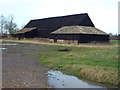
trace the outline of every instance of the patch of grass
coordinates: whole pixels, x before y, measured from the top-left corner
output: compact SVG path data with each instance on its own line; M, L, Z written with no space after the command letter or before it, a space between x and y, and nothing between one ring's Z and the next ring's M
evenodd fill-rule
M16 51L10 50L6 51L9 53L16 53Z
M21 54L22 57L32 57L36 54L32 54L29 53L25 54Z
M110 40L110 43L119 43L120 41L120 40Z
M40 61L39 62L51 68L56 70L60 70L67 74L72 75L74 75L81 78L86 78L90 80L98 82L111 84L114 85L118 85L118 52L117 47L104 48L98 47L94 48L86 47L71 47L63 46L65 47L59 46L58 49L52 51L48 51L49 53L40 53L39 56ZM58 51L61 49L66 49L70 50L66 52L62 51ZM46 49L44 52L48 52L47 51ZM53 51L54 53L54 54L52 53Z

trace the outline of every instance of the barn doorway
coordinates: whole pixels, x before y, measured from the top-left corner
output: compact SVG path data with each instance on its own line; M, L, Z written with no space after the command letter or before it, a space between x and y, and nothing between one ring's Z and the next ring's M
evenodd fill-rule
M57 36L54 37L54 42L57 43Z

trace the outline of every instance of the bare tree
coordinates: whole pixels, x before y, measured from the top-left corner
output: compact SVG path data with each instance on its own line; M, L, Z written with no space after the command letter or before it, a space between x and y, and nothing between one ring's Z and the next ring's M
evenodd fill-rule
M0 17L0 26L1 34L3 34L3 31L7 21L6 22L6 18L2 15Z
M18 30L17 24L14 22L14 18L13 15L10 15L7 19L7 24L6 22L5 27L6 31L8 31L10 35L14 32Z
M111 33L108 34L111 36L113 36L113 34Z

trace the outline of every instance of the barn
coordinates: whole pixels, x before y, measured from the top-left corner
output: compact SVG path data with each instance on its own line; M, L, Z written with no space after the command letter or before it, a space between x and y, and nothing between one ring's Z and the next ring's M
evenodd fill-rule
M94 27L82 26L66 26L62 27L55 31L50 34L53 35L55 37L54 40L55 41L57 42L57 40L77 40L78 43L82 43L97 42L108 42L109 40L109 35L106 33Z
M55 37L56 36L51 33L57 30L62 27L69 26L78 26L91 27L95 27L88 14L86 13L81 13L83 14L78 14L63 16L54 17L39 19L31 20L24 28L19 31L16 32L12 34L15 37L32 38L47 38L54 39ZM67 38L64 38L62 39L67 39L70 40L71 38L69 36L71 35L66 36L64 35ZM101 40L105 41L103 39L109 36L104 35L106 36L103 36L102 34L101 38L104 38ZM57 36L60 37L61 40L62 38L61 35ZM97 35L100 36L100 35L101 34ZM76 35L78 34L73 34Z
M75 25L82 26L88 26L95 27L87 13L82 13L84 14L77 14L64 16L54 17L40 19L32 20L22 29L20 31L13 33L13 36L21 36L27 38L37 37L48 38L53 38L51 34L50 33L56 30L61 27L66 26L77 26ZM36 30L34 29L30 29L36 27L37 31L37 36L36 34ZM30 30L25 30L28 29Z

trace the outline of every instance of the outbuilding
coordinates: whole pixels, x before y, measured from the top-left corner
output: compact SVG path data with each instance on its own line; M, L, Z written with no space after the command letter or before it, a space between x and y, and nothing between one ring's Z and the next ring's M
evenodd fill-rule
M77 40L79 44L80 43L84 43L95 42L108 42L109 40L109 35L106 33L94 27L82 26L64 26L66 27L62 27L55 31L50 34L54 36L54 42L56 40L57 43L57 40Z
M20 30L15 32L12 34L14 37L18 37L20 39L21 38L25 38L25 37L29 38L33 38L38 37L37 33L38 35L38 29L37 31L36 27L31 27L33 28L24 28Z

